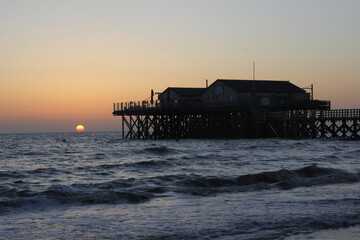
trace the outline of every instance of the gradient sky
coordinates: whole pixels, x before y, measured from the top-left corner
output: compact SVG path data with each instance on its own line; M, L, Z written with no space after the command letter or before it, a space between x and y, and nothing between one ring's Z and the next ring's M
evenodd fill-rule
M76 124L82 124L90 131L105 131L120 130L120 119L112 116L112 102L146 99L150 94L150 89L163 92L168 86L191 87L203 87L207 78L210 83L219 78L252 79L252 62L256 60L256 79L289 80L302 88L314 84L315 98L332 100L332 108L360 108L360 0L162 0L60 0L0 0L0 133L17 132L51 132L74 131Z

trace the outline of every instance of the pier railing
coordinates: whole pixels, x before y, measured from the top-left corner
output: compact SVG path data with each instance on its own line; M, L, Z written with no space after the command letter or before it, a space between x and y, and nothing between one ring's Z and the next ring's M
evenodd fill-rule
M360 140L360 109L320 110L293 110L279 111L275 108L271 109L262 109L261 107L244 102L235 101L229 102L204 103L198 102L174 102L166 104L160 104L156 102L152 104L148 101L133 101L125 103L114 103L114 110L113 114L116 116L122 116L122 126L123 138L147 139L150 138L156 139L177 138L214 138L218 137L255 138L273 137L284 138L312 138ZM125 136L125 128L128 132Z
M141 109L156 108L160 107L159 102L154 103L152 104L148 101L128 101L130 102L113 103L113 110L114 112L118 111L122 111L132 109Z
M129 102L113 103L113 108L114 112L118 111L122 111L140 109L159 109L157 108L166 109L194 109L207 108L205 109L212 108L234 107L246 105L245 104L245 102L233 101L226 101L206 103L196 102L187 102L171 103L169 104L167 103L160 105L160 102L158 101L153 104L152 104L148 101L131 101Z
M120 113L124 111L128 113L154 109L155 110L207 110L216 109L243 108L253 113L257 120L265 121L268 120L286 120L291 119L295 120L316 119L345 119L360 118L360 109L351 109L329 110L299 110L279 111L275 111L267 113L263 111L258 111L246 102L234 101L226 101L209 103L191 102L183 102L160 105L159 100L152 104L148 101L129 101L131 102L113 103L113 109L114 113Z
M162 103L158 100L152 103L147 100L142 101L133 101L117 103L113 103L113 111L116 112L127 111L127 112L143 110L156 109L163 109L170 110L168 109L181 110L185 109L190 110L208 109L237 108L247 108L250 112L256 111L256 102L250 101L241 101L237 100L227 101L205 102L183 101L166 103ZM284 108L288 107L292 107L296 109L330 109L330 101L323 101L315 100L307 103L297 104L294 103L290 106L276 106ZM275 116L282 118L290 113L284 112L279 114ZM295 114L303 115L303 112L299 112ZM306 110L308 115L308 110Z
M294 110L290 111L270 112L269 114L269 118L273 120L300 119L345 119L360 118L360 109L341 109L339 110Z

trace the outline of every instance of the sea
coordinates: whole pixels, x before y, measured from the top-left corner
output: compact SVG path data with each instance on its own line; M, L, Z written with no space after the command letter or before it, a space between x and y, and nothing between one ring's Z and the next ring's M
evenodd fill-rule
M119 132L96 133L79 132L75 133L10 134L0 134L0 239L147 239L282 239L286 240L311 239L360 239L360 141L320 140L258 139L191 139L169 140L123 140Z

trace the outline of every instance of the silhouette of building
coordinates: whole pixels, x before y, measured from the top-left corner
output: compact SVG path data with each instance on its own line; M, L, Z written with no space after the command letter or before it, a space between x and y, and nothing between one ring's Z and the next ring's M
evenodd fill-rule
M202 95L205 90L205 88L177 88L169 87L163 92L158 97L160 104L161 107L181 107L190 106L194 104L199 106L202 102Z
M314 100L312 87L310 93L288 81L244 80L235 80L219 79L206 88L168 88L160 93L151 92L150 100L121 103L114 103L113 115L122 117L122 135L124 139L167 139L190 138L266 138L270 137L287 138L326 138L356 140L360 140L360 109L330 110L330 101ZM158 94L158 100L154 101L154 94Z
M241 106L251 111L269 111L280 110L303 109L330 109L330 102L316 100L312 100L312 96L303 89L295 85L288 81L251 80L237 80L219 79L206 88L168 88L163 92L159 96L160 107L166 108L187 107L206 108L211 107Z

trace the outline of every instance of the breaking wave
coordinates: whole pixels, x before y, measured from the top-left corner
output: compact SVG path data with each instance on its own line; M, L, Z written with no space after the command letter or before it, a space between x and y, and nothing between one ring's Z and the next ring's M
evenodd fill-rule
M160 146L156 147L149 147L144 149L145 152L147 152L155 154L163 154L172 153L170 152L174 151L169 148L165 146Z
M260 191L272 189L288 190L299 187L305 187L334 184L360 182L360 173L351 173L341 170L330 168L323 168L312 165L296 170L289 170L283 169L276 171L264 172L233 177L200 176L196 175L166 175L140 179L131 178L127 179L120 179L103 183L85 184L74 184L70 186L58 185L49 186L46 190L37 192L25 189L5 186L0 186L0 212L6 208L11 207L19 208L27 205L40 206L46 201L58 204L97 204L142 203L167 192L177 192L187 194L202 196L217 194L224 192L237 192ZM151 161L138 163L147 165L158 164ZM51 171L54 169L40 169L36 172ZM7 176L12 173L2 173L2 176ZM106 165L101 167L109 168ZM24 184L24 181L18 184Z
M205 177L201 176L183 180L178 182L178 185L183 187L182 191L188 191L193 194L198 195L204 195L221 192L238 191L256 191L272 189L276 189L287 190L298 187L305 187L343 183L358 182L360 181L360 173L351 173L340 170L329 168L320 168L315 165L311 165L297 170L289 170L283 169L276 171L264 172L256 174L243 175L236 177Z

